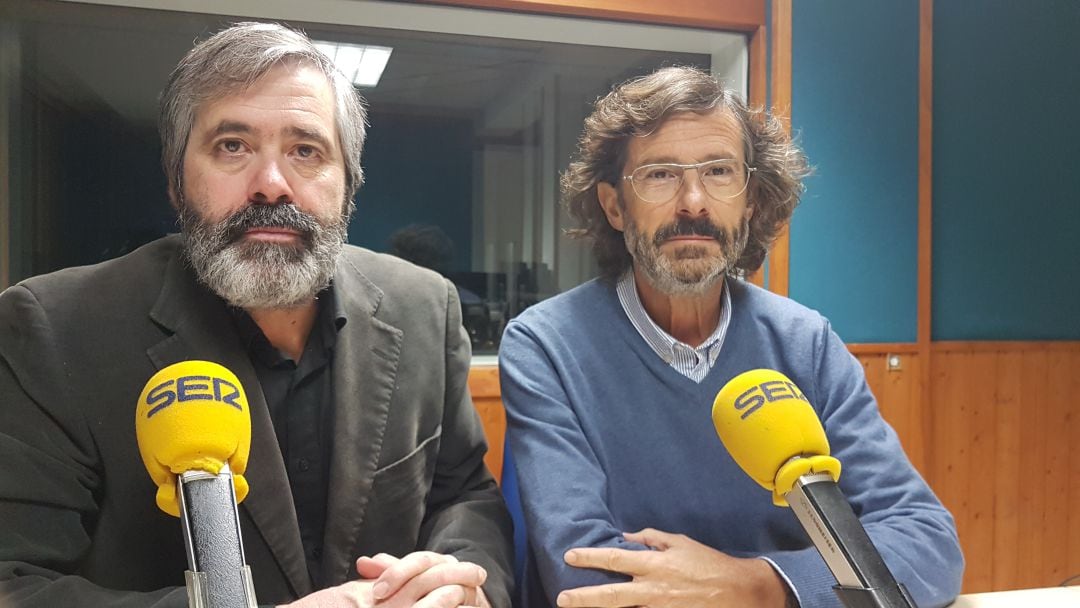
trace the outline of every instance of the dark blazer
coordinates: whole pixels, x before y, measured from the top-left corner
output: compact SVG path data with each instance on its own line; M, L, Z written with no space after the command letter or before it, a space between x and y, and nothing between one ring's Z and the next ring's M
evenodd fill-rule
M117 260L28 279L0 294L0 605L25 606L186 606L182 575L187 568L179 521L156 509L153 484L140 460L134 429L135 404L144 384L157 369L191 358L215 361L234 371L247 391L252 418L252 444L246 476L252 490L239 509L243 538L259 604L288 602L312 592L285 468L257 377L222 301L197 283L180 254L180 237L170 235ZM511 582L510 522L498 489L482 462L487 447L466 387L470 352L454 287L436 274L394 258L349 246L339 260L334 290L349 319L338 335L333 364L334 424L322 577L331 586L355 578L355 557L383 552L399 556L418 549L442 552L482 565L489 573L484 589L494 606L508 606Z

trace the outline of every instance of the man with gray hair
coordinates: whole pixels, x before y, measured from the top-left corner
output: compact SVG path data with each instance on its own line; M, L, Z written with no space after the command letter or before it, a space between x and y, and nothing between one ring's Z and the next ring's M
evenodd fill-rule
M355 194L362 181L360 158L367 116L360 95L304 35L279 25L244 23L219 32L190 51L177 66L162 94L160 126L169 197L178 214L182 234L162 238L116 260L28 279L0 294L0 597L12 606L183 607L185 558L179 523L154 507L155 486L141 463L132 420L140 388L157 370L182 360L209 360L231 368L247 390L252 420L252 443L246 476L252 489L239 509L242 535L259 603L298 606L507 606L510 592L510 522L497 486L482 462L487 446L467 389L470 350L454 286L433 272L344 243Z
M952 519L905 457L896 436L880 416L860 367L821 315L742 280L744 273L757 269L800 198L807 162L774 119L756 114L709 75L693 68L666 68L615 87L586 120L577 158L563 177L563 201L580 226L576 234L591 239L602 277L530 308L508 325L500 349L500 374L531 554L525 593L531 606L585 607L774 608L839 606L831 573L790 510L775 508L754 481L736 466L714 431L709 412L720 388L744 371L763 368L781 371L806 393L821 419L834 453L846 466L840 484L892 571L923 607L943 606L958 593L963 563Z

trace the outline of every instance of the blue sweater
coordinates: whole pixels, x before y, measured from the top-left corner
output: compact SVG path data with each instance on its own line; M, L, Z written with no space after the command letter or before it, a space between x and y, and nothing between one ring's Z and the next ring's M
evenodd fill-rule
M770 559L792 582L804 608L842 606L831 588L836 582L790 509L774 507L770 496L735 464L716 435L711 420L711 405L719 389L738 373L755 368L773 368L787 375L805 392L823 422L834 455L845 465L839 485L898 581L905 584L921 608L945 605L959 593L963 563L953 520L907 459L893 430L882 419L859 364L820 314L742 281L728 279L733 314L721 356L700 385L677 372L656 355L635 330L620 305L613 286L595 280L532 307L508 324L500 349L501 391L508 415L510 448L516 464L533 565L550 604L562 589L626 580L617 574L568 567L561 556L573 546L645 548L622 539L622 533L649 527L684 535L736 557L761 556Z

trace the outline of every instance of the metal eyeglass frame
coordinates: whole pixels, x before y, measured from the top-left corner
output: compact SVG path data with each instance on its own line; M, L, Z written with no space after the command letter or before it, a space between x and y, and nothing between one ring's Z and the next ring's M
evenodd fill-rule
M684 177L686 169L694 169L701 181L700 168L707 165L720 162L737 162L742 163L746 171L746 177L741 190L725 197L717 197L712 195L705 186L702 180L702 189L709 198L718 201L725 201L737 197L746 191L751 175L757 168L751 167L744 161L735 161L735 159L715 159L691 164L667 163L657 163L642 165L634 169L630 175L625 175L621 178L630 182L635 194L645 202L653 204L663 204L675 199L685 181ZM643 196L637 189L633 178L633 174L650 167L672 167L681 169L683 173L679 175L678 185L670 197L664 200L651 200Z

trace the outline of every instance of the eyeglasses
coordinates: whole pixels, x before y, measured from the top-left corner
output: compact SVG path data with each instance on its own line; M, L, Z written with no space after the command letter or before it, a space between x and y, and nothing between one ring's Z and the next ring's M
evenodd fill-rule
M629 180L637 196L646 202L658 204L667 202L674 198L684 182L684 174L687 169L692 169L697 172L706 194L715 200L722 201L739 196L746 190L750 175L756 168L750 167L744 162L731 159L720 159L693 164L677 164L673 163L644 165L637 168L629 175L623 176L623 180Z

